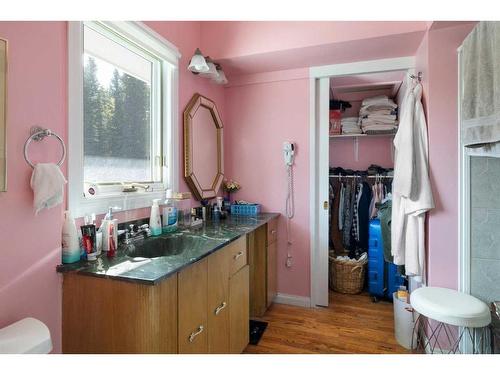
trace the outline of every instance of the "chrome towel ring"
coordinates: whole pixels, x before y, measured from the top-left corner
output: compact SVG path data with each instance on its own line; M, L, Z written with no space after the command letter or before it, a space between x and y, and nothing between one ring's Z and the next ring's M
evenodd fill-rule
M45 137L52 136L56 137L59 141L61 145L62 149L62 155L57 165L61 166L65 159L66 155L66 147L61 137L49 129L45 129L40 127L32 127L30 131L30 137L26 141L24 145L24 157L27 163L34 169L34 164L30 160L28 156L28 147L33 140L38 142L44 139Z

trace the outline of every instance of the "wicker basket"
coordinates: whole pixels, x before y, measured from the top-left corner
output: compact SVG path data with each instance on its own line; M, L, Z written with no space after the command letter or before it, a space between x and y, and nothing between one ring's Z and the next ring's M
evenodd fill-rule
M334 291L346 294L359 294L363 289L365 278L367 260L359 262L355 262L344 260L337 260L335 256L329 255L329 279L330 289L334 290Z

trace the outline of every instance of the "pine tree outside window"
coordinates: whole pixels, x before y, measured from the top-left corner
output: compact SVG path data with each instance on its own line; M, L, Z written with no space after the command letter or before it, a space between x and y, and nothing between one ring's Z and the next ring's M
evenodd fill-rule
M152 199L163 196L165 189L176 188L177 140L175 131L177 95L176 88L177 70L176 59L168 60L161 44L150 37L158 36L139 23L125 22L70 22L69 38L70 48L69 95L79 96L79 108L72 108L72 100L76 102L75 97L69 97L70 123L73 117L78 126L70 128L70 143L69 198L70 208L78 215L91 212L102 213L109 206L118 206L123 209L137 208L149 206ZM147 190L141 189L131 194L124 191L124 186L135 183L150 186ZM75 61L79 65L78 69L71 65L72 53ZM81 76L81 80L73 79L76 70ZM74 194L73 189L78 189L81 193Z

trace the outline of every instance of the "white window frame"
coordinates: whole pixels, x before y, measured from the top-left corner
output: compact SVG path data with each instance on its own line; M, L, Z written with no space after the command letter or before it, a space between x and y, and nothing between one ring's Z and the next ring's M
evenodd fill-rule
M117 207L121 210L137 209L151 206L152 199L165 197L165 189L178 190L179 168L178 143L178 73L180 54L177 48L153 30L140 22L121 21L117 22L108 21L96 22L68 22L68 122L69 126L68 139L69 150L68 167L68 208L76 218L89 213L101 214L106 212L109 207ZM83 28L84 24L93 24L100 27L108 28L141 47L161 60L161 77L162 93L169 93L160 97L160 107L162 112L163 172L162 170L163 181L159 183L153 183L147 193L140 188L137 192L123 193L118 185L112 187L104 186L95 197L84 197L84 174L83 151L84 139L83 102L83 79L84 59Z

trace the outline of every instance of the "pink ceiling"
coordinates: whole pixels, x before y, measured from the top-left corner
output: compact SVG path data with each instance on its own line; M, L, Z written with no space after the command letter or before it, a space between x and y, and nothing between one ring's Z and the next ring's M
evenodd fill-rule
M401 82L403 79L406 72L402 71L391 71L389 72L385 72L365 74L353 75L346 76L342 77L334 77L330 79L331 85L333 87L358 86L366 86L374 84L381 84L388 83Z
M225 71L231 76L300 68L318 65L349 62L363 60L413 55L430 23L423 21L414 22L396 21L371 21L367 22L335 21L328 22L322 21L248 21L215 21L213 22L201 22L201 48L203 53L212 57L222 64Z
M201 22L201 46L206 54L219 59L251 55L308 47L379 37L388 35L401 34L422 31L426 31L429 22L421 21L406 22L402 21L266 21L212 21L210 22Z
M335 43L325 44L316 46L290 49L250 55L225 58L219 58L214 54L215 59L220 62L228 75L240 75L292 69L338 63L406 56L413 56L419 45L425 32L419 31L409 33Z

